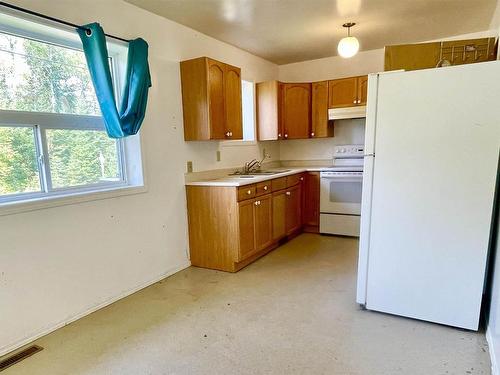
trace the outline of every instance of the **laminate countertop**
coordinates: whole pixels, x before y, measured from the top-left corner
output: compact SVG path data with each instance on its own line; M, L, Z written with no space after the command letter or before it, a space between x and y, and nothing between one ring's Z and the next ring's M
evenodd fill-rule
M310 171L320 172L323 171L330 171L334 169L331 167L281 167L269 169L265 171L273 171L277 173L271 174L241 175L229 175L215 179L211 179L187 182L184 184L187 186L221 186L228 187L233 186L235 187L248 185L270 180L295 174Z

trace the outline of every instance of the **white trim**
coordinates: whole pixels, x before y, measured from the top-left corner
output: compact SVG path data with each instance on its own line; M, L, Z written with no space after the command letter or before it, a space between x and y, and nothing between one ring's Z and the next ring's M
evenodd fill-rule
M491 364L491 374L494 375L500 375L500 373L495 353L494 341L492 335L491 336L491 331L489 327L487 327L486 332L486 338L488 345Z
M240 146L254 146L258 144L257 141L253 140L252 141L240 140L230 140L226 141L221 141L220 143L220 147L222 148Z
M67 205L77 204L85 202L107 199L123 196L144 193L148 191L147 186L126 186L101 188L89 191L67 192L59 194L38 196L36 198L13 201L7 201L0 204L0 216L15 214L32 211Z
M95 305L93 305L81 312L70 316L63 320L50 325L37 331L31 333L22 339L2 347L0 347L0 357L19 348L31 342L77 320L94 312L147 287L172 275L190 266L191 262L187 261L170 268L165 272L137 286L122 292L115 296L108 298L101 302Z
M11 126L31 126L36 125L48 129L90 130L105 131L105 128L103 120L101 116L96 116L72 114L66 114L39 112L16 111L10 110L0 110L0 125Z

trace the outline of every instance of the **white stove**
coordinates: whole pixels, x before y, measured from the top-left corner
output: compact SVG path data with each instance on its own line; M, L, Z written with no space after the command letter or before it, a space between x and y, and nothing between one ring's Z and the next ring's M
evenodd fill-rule
M334 147L334 159L333 166L327 170L323 170L320 175L321 179L320 202L320 233L350 236L359 236L360 217L361 207L361 192L363 172L364 154L364 145L342 145Z

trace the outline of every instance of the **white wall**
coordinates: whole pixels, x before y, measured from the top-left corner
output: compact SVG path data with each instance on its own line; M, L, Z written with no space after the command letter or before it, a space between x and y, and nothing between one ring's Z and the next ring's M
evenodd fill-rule
M350 59L346 59L338 56L329 57L284 65L279 65L279 80L285 82L306 82L326 80L345 77L361 75L376 72L383 71L384 67L384 48L375 50L362 51Z
M332 159L333 155L333 148L335 145L350 144L364 144L365 119L354 119L350 120L338 120L334 122L334 138L295 140L288 140L280 142L280 154L281 160L321 160Z
M186 251L187 247L184 178L186 160L193 160L195 170L239 165L244 161L260 155L260 145L222 148L222 162L215 162L215 153L219 146L218 142L183 142L183 135L179 67L179 60L206 55L241 67L243 79L261 81L277 78L277 66L236 48L218 41L118 0L55 1L47 0L16 0L11 3L79 24L98 21L108 33L128 38L143 37L150 44L150 63L153 86L150 92L146 118L141 131L146 165L147 193L59 207L0 217L0 355L85 313L189 265ZM276 142L263 144L274 158L278 158L279 149Z

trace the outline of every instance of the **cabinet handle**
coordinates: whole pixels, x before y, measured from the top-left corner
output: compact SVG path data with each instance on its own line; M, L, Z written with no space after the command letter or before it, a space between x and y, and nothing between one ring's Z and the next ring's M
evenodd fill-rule
M311 137L314 137L315 135L315 133L313 132L311 132Z
M256 207L258 205L258 201L255 201L254 204Z
M247 195L251 195L252 191L251 190L247 190Z
M269 190L268 189L268 186L264 186L263 189L265 191Z
M278 133L278 138L281 138L282 136L282 134L280 133Z
M285 133L284 138L288 138L288 134Z
M226 137L230 137L231 132L230 134L230 132L227 132L225 133Z
M231 138L233 135L233 133L231 132L229 132Z
M357 99L352 102L355 104L357 104Z
M286 194L288 196L292 195L291 194L291 192L287 191Z
M300 181L303 181L304 179L304 177L300 177Z

